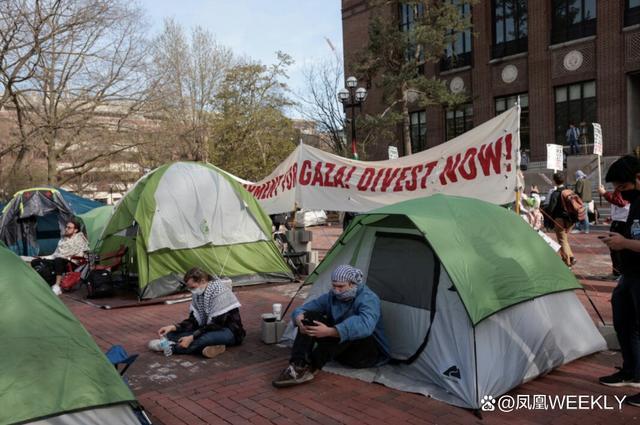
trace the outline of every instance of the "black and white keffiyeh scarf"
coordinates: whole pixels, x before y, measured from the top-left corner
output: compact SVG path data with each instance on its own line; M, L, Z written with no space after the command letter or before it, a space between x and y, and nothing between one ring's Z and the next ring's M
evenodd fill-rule
M200 326L204 326L211 323L213 318L224 314L232 310L241 306L237 298L230 288L225 285L222 281L215 279L208 282L207 286L203 294L197 295L193 295L190 307L190 312L193 312L195 318Z

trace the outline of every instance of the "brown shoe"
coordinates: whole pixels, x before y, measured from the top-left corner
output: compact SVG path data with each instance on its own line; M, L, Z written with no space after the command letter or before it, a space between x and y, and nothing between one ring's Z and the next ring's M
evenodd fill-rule
M214 346L209 346L205 347L202 351L202 355L205 357L210 359L215 357L223 353L226 349L225 345L212 345Z
M277 378L273 382L272 380L272 385L277 388L282 388L300 384L307 382L314 379L314 374L310 371L308 367L299 367L292 364L283 370Z

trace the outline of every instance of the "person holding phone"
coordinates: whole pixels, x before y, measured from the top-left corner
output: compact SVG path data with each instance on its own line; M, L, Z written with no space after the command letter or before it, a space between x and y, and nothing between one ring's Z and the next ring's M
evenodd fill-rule
M599 378L601 384L614 387L630 387L640 389L640 233L631 229L634 220L640 220L640 161L634 156L624 156L613 163L607 172L605 180L612 183L616 191L620 192L621 197L630 203L629 210L625 226L619 229L619 233L610 233L601 240L612 250L621 252L620 271L622 275L612 293L611 299L614 327L621 348L622 358L622 366L620 370L610 375ZM640 407L640 393L626 397L625 402L636 407Z
M306 383L314 378L314 374L321 369L328 361L335 360L347 366L357 368L367 368L382 364L389 359L388 345L382 326L380 303L379 297L364 284L362 271L349 265L340 265L331 274L332 286L330 291L306 303L293 311L291 318L299 330L293 345L289 364L272 383L277 388Z

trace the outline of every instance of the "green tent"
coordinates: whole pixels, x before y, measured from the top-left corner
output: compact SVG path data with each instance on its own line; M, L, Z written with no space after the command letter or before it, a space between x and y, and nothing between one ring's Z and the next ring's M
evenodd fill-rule
M0 333L3 343L0 348L0 424L34 421L39 418L49 418L57 424L78 423L117 423L132 424L139 423L130 405L136 399L118 373L100 350L86 330L34 270L6 248L0 245Z
M331 271L339 264L351 264L363 270L367 286L380 297L383 325L389 341L391 356L396 362L373 371L354 375L402 390L420 393L463 407L481 408L484 396L497 397L518 385L579 357L604 349L606 344L574 292L581 287L574 275L539 235L516 214L498 206L474 199L441 195L436 195L387 206L356 217L306 282L312 283L309 300L331 290ZM293 338L291 329L284 337Z
M292 280L293 276L271 238L271 222L254 197L223 171L210 164L187 162L178 162L159 167L141 178L118 204L104 232L100 250L102 254L117 250L120 245L128 246L133 259L133 270L137 269L141 298L154 298L176 292L180 287L180 278L190 267L199 266L209 273L230 278L234 284L248 284Z
M95 251L100 241L103 232L106 227L113 212L113 206L109 205L96 208L83 214L76 215L82 222L84 226L91 250Z

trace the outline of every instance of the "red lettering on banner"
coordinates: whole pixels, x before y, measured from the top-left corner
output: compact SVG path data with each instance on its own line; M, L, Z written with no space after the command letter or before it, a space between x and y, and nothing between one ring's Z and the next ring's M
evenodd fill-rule
M506 160L510 161L512 158L512 134L510 133L505 136ZM508 163L506 169L507 172L511 172L511 163Z
M369 187L371 183L373 177L375 173L375 169L373 168L365 168L365 169L357 185L357 189L360 191L366 191Z
M339 168L334 177L333 185L334 187L338 187L345 188L345 185L343 180L344 178L344 174L346 170L347 166L343 166Z
M477 149L473 147L466 152L463 160L459 168L459 173L462 178L466 180L472 180L476 178L477 174L477 170L475 160L477 153ZM465 169L465 163L468 166Z
M500 137L495 143L481 146L480 152L478 154L478 159L480 163L483 173L486 177L490 175L490 167L492 167L495 174L500 174L500 157L502 149L502 137Z
M310 184L311 180L311 174L310 170L311 166L311 161L307 160L303 161L303 162L301 167L299 181L301 185L305 186Z
M407 181L405 185L405 189L409 191L415 191L417 187L418 179L418 173L419 173L423 170L424 166L420 164L413 167L412 166L411 173L411 179Z
M461 154L459 153L455 155L455 159L451 155L447 158L445 166L442 172L439 177L441 185L446 185L447 183L446 176L453 183L457 182L456 169L460 163L461 159Z
M413 168L409 166L410 167L403 167L397 180L393 190L394 192L398 192L403 190L402 183L407 176L407 173Z
M426 189L427 185L427 179L431 174L433 170L437 165L439 161L433 161L426 164L425 172L421 180L421 184L420 188L422 189Z
M323 162L318 162L314 168L314 172L313 179L311 183L312 186L323 186L322 164L322 163Z
M371 192L375 192L377 186L379 181L384 173L386 169L384 168L380 168L382 169L378 170L377 174L370 188Z
M349 183L353 174L355 171L357 167L353 166L349 172L345 183L345 188L349 189L350 188L350 184Z
M393 181L397 176L401 169L397 168L393 169L390 168L386 170L385 175L382 181L382 185L381 190L382 192L386 192L386 191L392 183Z
M336 166L335 164L331 163L325 163L325 167L327 168L326 174L325 172L324 186L329 187L335 187L334 183L331 179L331 174L334 170Z

